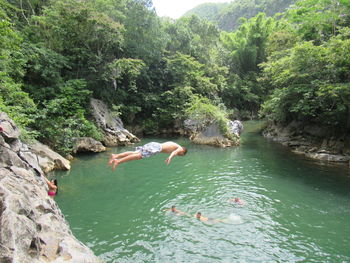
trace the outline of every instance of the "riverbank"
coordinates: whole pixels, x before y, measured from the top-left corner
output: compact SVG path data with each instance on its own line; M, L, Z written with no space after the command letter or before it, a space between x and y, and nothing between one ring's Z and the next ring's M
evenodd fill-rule
M14 123L5 113L1 112L0 115L1 124L0 141L0 238L0 262L19 262L23 263L42 262L86 262L97 263L101 261L89 248L76 239L72 233L68 223L54 199L48 196L48 187L44 179L44 172L39 162L44 159L31 151L30 147L24 143L19 139L20 133L18 128ZM57 162L60 166L63 163Z
M262 134L265 138L279 143L290 148L294 152L305 156L312 159L331 164L337 164L350 166L350 136L345 134L338 135L332 134L325 128L309 125L303 125L297 122L291 122L290 124L284 127L273 123L269 123L266 128L263 129Z

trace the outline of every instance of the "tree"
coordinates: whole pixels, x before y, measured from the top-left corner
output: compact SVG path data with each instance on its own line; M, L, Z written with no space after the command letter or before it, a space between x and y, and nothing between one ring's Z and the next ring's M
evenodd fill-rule
M13 10L13 7L4 1L0 0L0 81L0 111L6 112L16 123L21 129L24 137L31 134L25 133L25 129L32 121L31 114L35 114L36 108L34 103L27 93L22 90L22 83L21 79L24 73L23 67L26 60L25 59L21 51L21 47L22 39L11 22L6 11Z
M247 118L254 117L257 113L267 93L266 87L257 82L258 75L260 71L259 64L266 60L267 52L267 45L270 34L272 33L276 26L275 20L271 18L266 18L265 13L261 13L250 20L244 20L244 22L237 31L231 33L223 32L220 39L223 47L223 59L225 64L229 65L230 75L227 86L221 91L221 96L226 105L231 108L235 108L241 111L240 118Z
M168 77L169 81L173 87L183 86L182 87L188 86L192 87L195 93L204 95L208 96L213 95L217 93L217 85L211 82L211 79L206 75L205 70L205 66L190 56L182 54L178 52L174 55L167 58L167 64L166 68L168 73Z
M292 120L297 120L307 123L315 123L324 126L329 126L334 129L343 130L349 130L349 114L350 88L349 83L350 77L348 73L350 57L349 58L350 44L349 40L350 34L349 29L341 31L339 35L331 38L329 42L327 42L320 46L316 45L311 42L307 42L299 43L289 51L289 55L281 57L271 57L269 61L263 65L264 69L265 78L274 89L269 99L264 103L262 113L271 119L284 123L288 123Z
M330 37L336 35L340 27L349 26L350 18L350 2L346 0L305 0L296 2L285 14L286 19L295 26L299 35L306 41L314 40L316 44L320 44L324 41L327 41Z

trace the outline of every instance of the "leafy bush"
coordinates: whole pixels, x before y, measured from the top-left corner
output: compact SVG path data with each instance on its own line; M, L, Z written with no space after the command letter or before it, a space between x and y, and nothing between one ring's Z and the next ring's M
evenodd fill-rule
M217 123L221 132L230 138L231 135L228 129L227 124L229 120L227 117L227 113L224 108L213 104L208 98L197 96L199 95L194 95L189 102L185 111L186 115L191 119L195 120L199 122L204 122L208 121L211 123Z
M320 46L317 46L310 42L305 42L298 44L290 50L289 56L271 58L268 62L263 65L265 77L274 89L270 97L263 105L262 114L273 120L281 122L288 122L292 120L297 120L305 122L311 122L336 128L345 129L349 130L350 126L350 87L349 83L350 77L348 71L350 64L350 31L348 29L342 30L340 35L333 37L327 42Z
M72 151L74 144L74 139L78 137L92 137L98 140L101 140L102 136L101 134L94 124L88 121L85 116L87 105L91 92L85 89L86 83L82 80L71 80L66 82L63 86L59 87L60 92L55 99L53 99L44 103L44 107L38 114L35 124L35 128L40 131L40 138L60 153L67 154Z

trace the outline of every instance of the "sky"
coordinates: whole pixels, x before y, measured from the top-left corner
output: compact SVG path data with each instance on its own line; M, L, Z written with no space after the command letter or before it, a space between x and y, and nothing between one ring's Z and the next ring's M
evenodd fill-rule
M205 3L209 3L230 2L230 0L153 0L153 5L155 8L158 15L159 16L167 16L176 19L180 17L184 14L189 10L197 6L198 5Z

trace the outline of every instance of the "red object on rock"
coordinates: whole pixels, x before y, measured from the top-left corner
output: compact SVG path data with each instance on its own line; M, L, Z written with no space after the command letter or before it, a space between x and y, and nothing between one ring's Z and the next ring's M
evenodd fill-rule
M0 125L0 132L3 132L4 131L2 127Z

